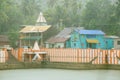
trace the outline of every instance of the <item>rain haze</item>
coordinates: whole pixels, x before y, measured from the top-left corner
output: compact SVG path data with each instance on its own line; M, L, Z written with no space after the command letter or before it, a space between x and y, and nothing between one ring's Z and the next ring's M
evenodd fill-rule
M16 80L18 77L18 80L36 80L34 79L43 80L119 80L120 68L120 0L0 0L0 80Z

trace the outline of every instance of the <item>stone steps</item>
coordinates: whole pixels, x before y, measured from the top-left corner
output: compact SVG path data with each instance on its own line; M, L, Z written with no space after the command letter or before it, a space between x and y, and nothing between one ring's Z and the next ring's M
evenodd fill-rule
M11 51L8 51L8 59L6 63L11 64L16 64L20 63L11 53Z

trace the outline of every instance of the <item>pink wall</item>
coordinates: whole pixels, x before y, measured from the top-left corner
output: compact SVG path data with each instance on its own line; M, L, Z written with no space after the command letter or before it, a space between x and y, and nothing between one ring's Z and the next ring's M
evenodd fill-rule
M58 49L53 48L55 49L49 49L43 48L45 49L40 49L41 52L47 52L47 56L49 57L51 63L52 62L74 62L81 63L85 63L89 62L96 57L98 58L94 60L96 61L91 62L93 63L91 64L106 64L106 60L105 62L106 58L105 55L107 55L108 64L120 64L120 60L118 60L116 56L120 57L120 50L109 50L93 49L66 49L62 48ZM16 51L18 55L18 58L21 62L22 58L22 54L24 50L20 49L17 51ZM14 54L16 54L15 52Z

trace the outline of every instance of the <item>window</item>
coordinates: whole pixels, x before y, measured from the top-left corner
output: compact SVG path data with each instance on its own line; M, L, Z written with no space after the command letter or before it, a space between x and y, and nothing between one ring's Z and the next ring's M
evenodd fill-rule
M83 33L82 36L83 37L84 37Z
M106 44L108 44L107 40L106 42L105 40Z
M79 38L77 34L76 34L72 37L74 37L73 41L77 41Z
M53 45L52 43L51 48L54 48L54 44Z
M76 43L74 43L74 47L76 47Z
M81 46L84 47L84 43L81 43Z
M96 35L86 35L87 38L96 38Z
M61 48L60 44L58 47L59 48Z
M114 45L114 41L112 41L112 45Z
M99 46L102 46L100 45L102 44L98 43ZM107 45L107 42L106 43Z
M120 45L120 41L117 41L117 45Z

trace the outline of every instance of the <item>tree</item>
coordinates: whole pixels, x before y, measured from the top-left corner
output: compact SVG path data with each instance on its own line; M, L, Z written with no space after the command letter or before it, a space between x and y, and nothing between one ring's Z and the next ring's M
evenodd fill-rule
M56 3L57 5L57 0L47 0L48 7L52 8L55 7Z
M8 13L11 8L12 1L10 0L1 0L0 3L0 33L6 32L4 31L4 27L5 28L7 27L3 25L6 23L7 23L9 18Z
M53 8L49 8L47 9L49 10L45 11L46 17L48 21L48 23L49 23L55 26L59 26L60 28L63 27L69 27L80 26L80 17L81 13L80 15L81 7L81 2L78 0L62 0L60 1L62 2L58 1L59 2L61 3L55 5ZM57 4L57 0L56 2Z
M24 23L25 24L35 24L35 22L37 18L37 16L38 16L40 11L40 7L39 6L41 5L39 5L37 0L22 0L21 3L21 14L22 12L24 19L23 17Z
M13 31L15 30L11 31L10 32L8 36L10 41L10 45L14 48L17 48L18 46L19 35L18 31Z
M111 34L115 31L109 31L113 28L114 24L113 26L110 21L111 19L111 15L113 15L114 8L113 5L112 5L110 0L93 0L89 1L86 5L86 8L83 13L82 18L82 22L81 22L83 27L84 25L86 29L100 29L109 34Z
M120 12L120 0L116 0L118 1L114 1L116 2L113 7L114 7L114 12L112 16L111 15L111 20L110 21L113 25L114 23L114 26L112 30L115 32L113 33L119 36L120 36L120 14L119 16Z

